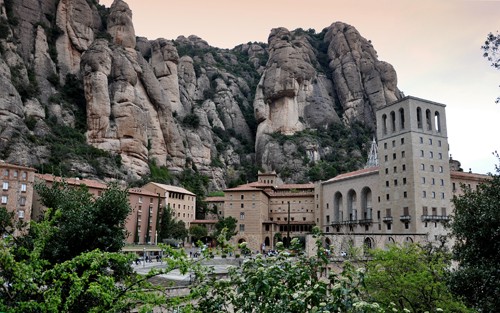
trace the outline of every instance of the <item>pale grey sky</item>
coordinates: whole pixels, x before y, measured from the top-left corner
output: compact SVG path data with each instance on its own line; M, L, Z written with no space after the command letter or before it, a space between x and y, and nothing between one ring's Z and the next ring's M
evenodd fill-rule
M462 163L464 170L471 168L475 172L482 173L493 172L497 162L491 153L500 149L500 104L493 103L500 94L500 71L493 69L482 56L481 46L489 32L500 30L500 1L422 0L355 0L351 1L337 0L260 0L246 1L224 0L126 0L132 11L136 35L155 39L159 37L173 39L180 35L197 35L213 46L221 48L231 48L239 44L254 41L266 42L271 28L285 27L291 30L300 27L305 29L313 28L319 31L336 21L341 21L356 27L362 36L372 41L380 59L393 65L398 75L398 87L406 94L446 104L450 154ZM113 0L100 0L101 4L110 6Z

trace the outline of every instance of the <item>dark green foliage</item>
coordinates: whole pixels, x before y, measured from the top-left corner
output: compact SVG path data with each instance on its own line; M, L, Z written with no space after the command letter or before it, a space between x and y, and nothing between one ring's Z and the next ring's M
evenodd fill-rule
M204 200L207 193L209 182L209 178L195 170L189 168L185 168L181 173L179 177L182 186L196 195L196 219L203 219L207 210L207 206Z
M10 31L9 25L7 20L4 18L0 18L0 39L7 39L9 35Z
M453 199L453 203L455 207L455 215L451 224L451 232L456 238L453 250L455 259L459 262L458 268L452 273L451 286L453 291L464 298L466 303L476 308L482 312L497 312L500 305L500 271L498 264L500 257L500 170L497 166L497 173L491 176L491 179L479 185L476 191L462 185L465 193Z
M0 237L12 233L14 229L14 218L15 214L14 211L10 212L4 207L0 207Z
M215 230L214 237L218 238L221 233L222 233L223 229L226 229L225 235L225 239L228 241L239 232L236 231L237 221L234 217L230 216L228 217L220 218L216 224L215 225Z
M197 128L198 128L200 124L200 120L198 116L196 114L192 113L185 116L182 122L185 126L196 129Z
M206 227L198 225L191 225L190 230L189 228L189 233L192 237L193 242L198 242L196 241L200 240L208 235L208 232Z
M397 312L439 312L440 308L447 312L472 312L452 294L446 284L447 271L450 266L451 255L444 246L434 246L430 244L423 246L415 244L406 244L401 246L393 245L384 250L369 250L370 258L366 266L365 285L366 291L372 300L380 304L385 312L390 312L392 308L398 309Z
M372 134L372 130L358 122L354 122L349 126L339 123L330 124L326 130L306 130L298 132L291 136L284 135L280 133L275 133L271 134L272 138L281 145L290 142L294 143L297 147L296 151L293 156L296 158L302 158L307 169L307 176L310 181L315 181L328 179L333 177L338 174L359 169L365 163L368 149ZM306 145L310 142L314 142L320 147L328 147L331 152L321 156L322 161L315 163L309 163L306 154ZM287 172L286 165L280 175L284 178L292 174Z
M163 208L160 219L158 225L158 238L160 242L162 242L167 239L175 239L184 240L188 235L188 231L184 222L176 220L175 216L172 214L172 210L169 205L167 207Z
M13 9L13 5L14 0L4 0L5 7L7 18L8 16L9 24L11 24L13 26L17 26L19 23L18 18L14 16Z
M131 209L128 200L128 191L120 189L117 185L111 185L96 199L89 193L87 186L72 187L64 183L56 183L50 187L44 184L37 184L35 188L41 199L41 203L48 208L44 219L51 222L55 227L54 234L50 237L42 252L43 258L54 264L72 259L82 253L98 249L109 252L119 252L123 246L126 236L125 229L125 221ZM37 235L30 232L27 237Z
M11 72L12 82L14 86L20 95L23 102L30 98L34 98L38 96L40 92L37 80L35 74L33 70L29 68L27 69L28 79L28 83L26 84L23 79L22 74L22 67L17 66L11 68Z

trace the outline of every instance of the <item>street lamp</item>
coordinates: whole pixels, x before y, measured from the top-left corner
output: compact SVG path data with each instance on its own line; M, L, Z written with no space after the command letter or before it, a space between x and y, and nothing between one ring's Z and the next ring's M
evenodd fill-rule
M145 247L143 247L143 268L145 268L146 258L146 254Z

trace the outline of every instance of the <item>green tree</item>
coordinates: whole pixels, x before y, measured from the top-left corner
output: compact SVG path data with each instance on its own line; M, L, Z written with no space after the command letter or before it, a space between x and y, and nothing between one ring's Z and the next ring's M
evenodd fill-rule
M240 268L231 268L226 279L219 279L212 277L200 283L193 291L201 296L194 305L195 312L253 312L257 313L294 312L382 312L377 304L367 303L361 297L359 289L363 281L363 272L354 270L351 265L345 264L342 274L337 274L333 271L326 274L328 262L319 239L317 243L318 253L314 258L301 255L291 258L285 252L282 244L277 245L281 252L275 257L265 257L258 255L253 259L245 260ZM299 246L298 240L294 239L292 244ZM319 229L315 228L315 235L319 235Z
M455 215L450 226L452 235L457 239L453 248L454 256L458 262L458 268L452 273L451 282L452 290L465 299L466 303L478 309L482 312L497 312L500 307L500 271L498 265L500 257L500 169L497 165L495 174L491 175L490 179L479 185L476 190L463 186L464 194L453 198L455 209Z
M200 240L208 235L208 232L206 227L198 225L191 225L190 229L189 230L190 235L192 236L193 242L198 242L196 241Z
M130 265L135 256L116 252L107 252L96 249L82 252L62 260L47 259L47 250L53 251L54 237L61 235L60 228L64 227L62 220L64 205L54 212L49 211L45 219L39 222L32 221L30 225L30 236L18 240L9 235L0 238L0 312L17 313L45 312L49 313L120 312L149 312L156 308L171 308L173 301L182 301L175 297L165 298L163 286L155 286L147 281L151 277L177 269L186 274L189 269L196 272L196 264L190 263L183 250L177 251L163 247L171 257L162 270L157 269L141 276L134 273ZM110 201L111 195L105 195L101 200L106 204L95 204L107 209L115 201ZM190 301L192 297L188 296L184 301ZM94 242L95 246L102 243ZM99 198L94 201L100 203Z
M42 249L42 257L54 263L71 259L84 252L89 252L95 249L108 252L115 252L120 251L124 244L126 236L125 221L130 211L127 191L120 188L115 184L111 184L99 197L95 198L89 192L87 186L72 187L63 182L55 182L51 187L44 184L37 184L35 188L39 195L42 203L47 209L44 219L52 224L54 232ZM28 239L34 235L30 231L27 235Z
M10 212L4 207L0 207L0 237L6 235L11 234L14 229L14 224L13 222L15 213L14 212Z
M500 42L500 34L497 32L496 34L490 33L487 36L487 38L483 46L481 47L484 52L483 53L483 57L487 58L491 63L491 67L492 66L497 69L500 69L500 56L499 52ZM498 103L500 102L500 97L498 97L495 102Z
M371 299L381 305L385 311L390 311L393 306L401 311L406 310L413 312L437 312L437 308L444 309L448 312L470 312L463 304L455 299L446 284L447 269L450 265L451 256L443 247L437 248L430 245L423 247L416 244L406 244L404 245L392 245L386 250L374 250L370 252L372 258L367 262L365 282L366 290Z
M234 217L230 216L227 217L223 218L219 218L218 222L215 225L215 230L214 237L218 237L222 232L225 228L225 237L227 241L228 241L239 232L236 231L237 221Z
M172 214L172 210L169 204L168 206L163 208L161 216L159 223L159 231L158 233L160 241L167 239L178 239L182 240L188 236L188 231L183 221L178 221Z

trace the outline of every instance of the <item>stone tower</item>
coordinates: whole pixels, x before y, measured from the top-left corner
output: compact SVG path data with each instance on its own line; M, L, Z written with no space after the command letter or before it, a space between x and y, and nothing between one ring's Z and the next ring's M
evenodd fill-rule
M447 219L450 212L451 185L448 161L448 146L446 122L445 105L409 96L396 102L378 109L376 113L377 125L377 136L379 144L379 174L380 184L379 205L384 215L385 233L402 234L427 234L429 240L435 240L439 234L444 233L441 221Z

